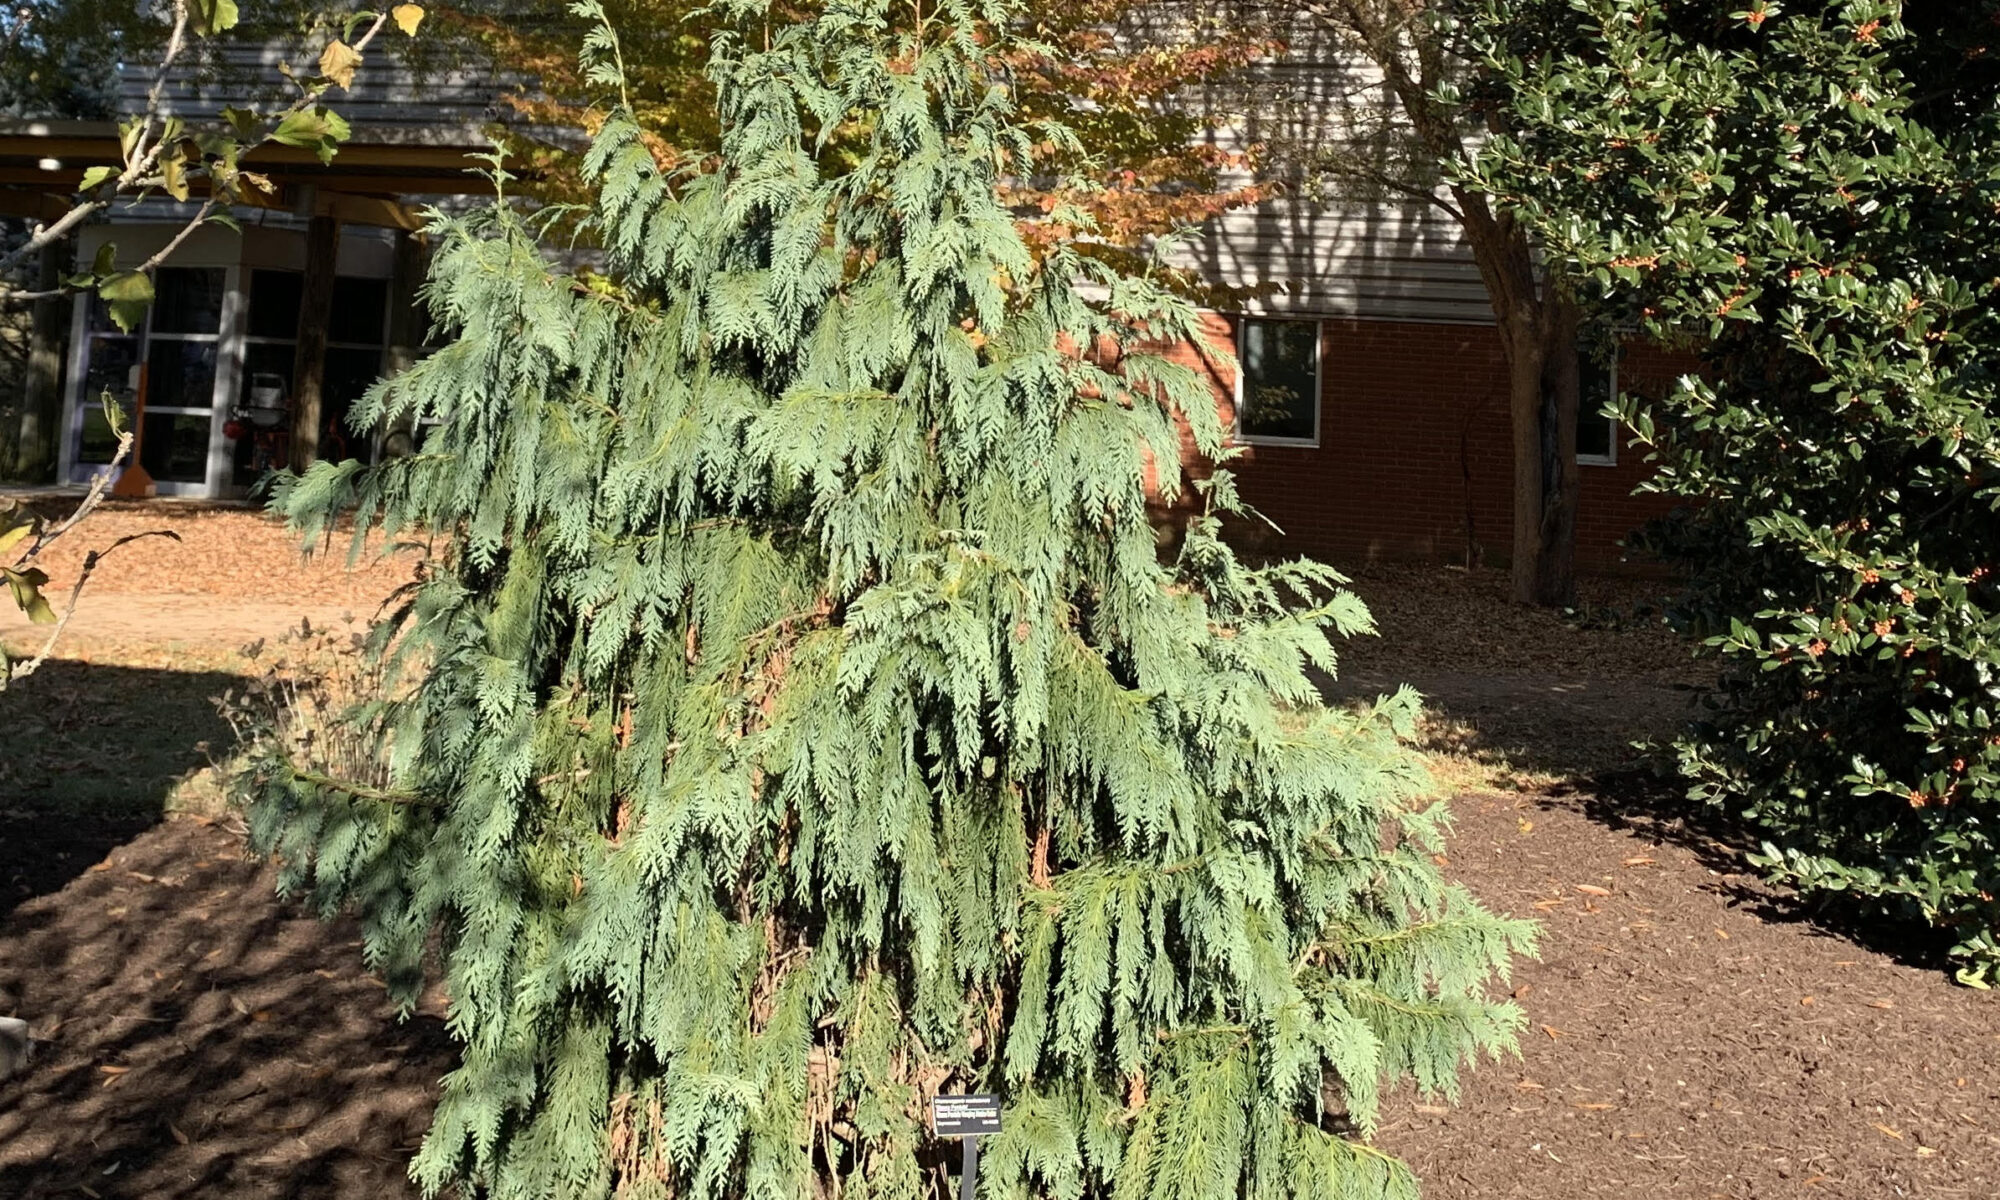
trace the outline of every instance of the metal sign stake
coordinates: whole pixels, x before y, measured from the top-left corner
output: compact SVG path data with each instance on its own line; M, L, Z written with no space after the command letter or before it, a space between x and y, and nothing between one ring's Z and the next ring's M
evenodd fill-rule
M970 1135L962 1138L962 1167L959 1191L959 1200L974 1200L980 1137L976 1135Z

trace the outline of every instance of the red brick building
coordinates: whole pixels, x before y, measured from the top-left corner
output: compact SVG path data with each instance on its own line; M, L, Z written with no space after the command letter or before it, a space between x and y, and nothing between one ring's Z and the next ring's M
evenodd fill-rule
M1237 357L1244 380L1209 366L1221 413L1245 452L1234 465L1243 499L1285 532L1281 538L1262 523L1243 523L1234 538L1251 549L1339 560L1421 559L1505 564L1511 548L1512 458L1506 366L1493 325L1264 314L1253 316L1211 314L1212 337ZM1582 570L1627 570L1646 565L1619 545L1639 525L1671 508L1669 499L1633 494L1650 469L1619 423L1595 414L1613 390L1652 392L1689 367L1684 360L1644 345L1624 351L1614 372L1587 369L1578 442L1580 484L1576 561Z

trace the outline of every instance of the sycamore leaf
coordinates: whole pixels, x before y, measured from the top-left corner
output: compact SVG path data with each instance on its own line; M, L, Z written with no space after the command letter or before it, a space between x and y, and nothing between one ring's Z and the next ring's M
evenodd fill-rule
M37 521L33 514L17 503L9 501L4 508L0 508L0 555L8 554L37 528Z
M183 164L179 158L169 155L160 159L161 187L177 201L187 201L189 194L189 188Z
M227 31L236 26L239 20L239 9L236 0L192 0L190 22L196 33L205 36L213 36Z
M319 60L320 73L336 85L344 89L351 87L356 70L362 61L362 56L343 41L335 40L327 45Z
M342 141L346 140L351 131L349 124L337 114L323 107L289 113L271 134L271 139L286 145L315 150L323 163L331 161Z
M399 29L408 36L414 37L426 14L421 5L406 3L395 6L391 11L392 19Z
M78 190L85 193L93 191L118 173L118 167L106 165L100 165L86 169Z
M34 567L20 572L8 568L0 568L0 576L5 578L15 603L33 624L55 624L56 615L39 589L48 581L47 575Z
M261 123L261 117L255 111L231 106L223 108L220 115L227 122L240 138L247 139L253 137Z
M147 275L135 271L124 271L112 275L100 284L99 293L107 303L113 321L125 332L129 332L138 326L154 296L153 283Z

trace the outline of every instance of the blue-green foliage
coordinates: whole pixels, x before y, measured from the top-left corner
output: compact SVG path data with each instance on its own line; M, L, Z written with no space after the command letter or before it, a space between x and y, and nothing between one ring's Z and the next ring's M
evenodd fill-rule
M1204 376L1159 349L1200 336L1188 304L1064 247L1031 257L996 187L1064 133L1016 126L1001 61L1010 11L997 2L897 3L832 0L818 18L784 27L745 3L712 48L725 145L707 170L662 174L629 117L614 111L590 152L608 287L550 270L525 222L504 208L438 222L429 301L449 343L373 395L362 420L438 419L417 455L369 470L320 464L281 497L283 511L311 532L358 506L361 526L437 531L446 549L377 645L404 669L408 694L380 708L397 790L359 795L268 761L252 779L254 837L284 855L287 885L363 912L369 956L407 1000L438 953L462 1052L413 1173L429 1189L470 1181L494 1196L917 1197L946 1187L923 1118L930 1093L985 1088L1007 1097L1007 1130L987 1148L988 1197L1373 1197L1413 1193L1402 1165L1335 1132L1328 1105L1370 1131L1382 1087L1403 1078L1450 1095L1462 1059L1510 1047L1520 1014L1483 990L1532 939L1528 926L1488 916L1437 872L1438 822L1420 765L1400 743L1417 709L1407 692L1358 713L1324 708L1306 668L1334 665L1330 636L1368 630L1368 614L1324 567L1241 565L1202 515L1165 563L1146 503L1149 462L1176 489L1182 427L1217 458L1224 438ZM615 85L615 41L601 32L590 49ZM1234 507L1220 474L1210 509Z

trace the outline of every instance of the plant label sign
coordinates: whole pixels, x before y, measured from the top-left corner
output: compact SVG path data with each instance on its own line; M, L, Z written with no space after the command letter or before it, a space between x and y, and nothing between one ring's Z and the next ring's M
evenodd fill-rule
M930 1103L934 1132L938 1137L976 1137L996 1134L1001 1131L1001 1104L999 1096L987 1094L935 1095Z

